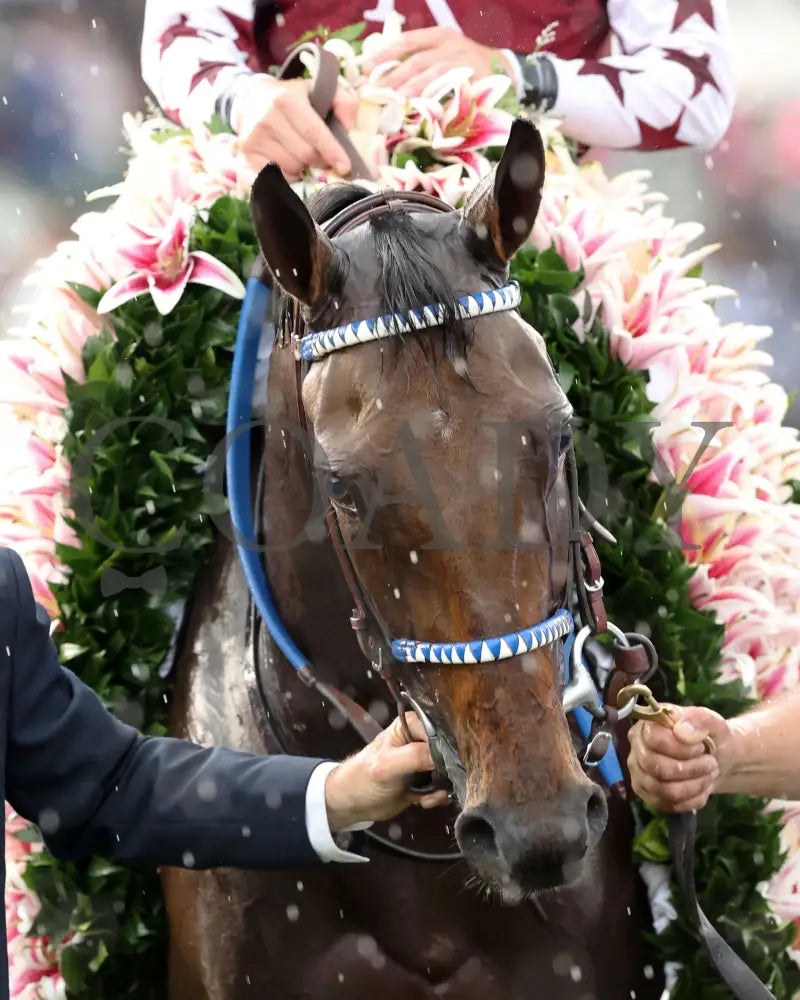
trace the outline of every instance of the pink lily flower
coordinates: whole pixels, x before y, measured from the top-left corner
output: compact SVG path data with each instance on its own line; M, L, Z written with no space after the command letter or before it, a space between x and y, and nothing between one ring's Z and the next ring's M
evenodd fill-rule
M141 294L149 293L159 313L166 316L175 308L189 282L204 284L218 289L236 298L244 298L244 287L238 276L230 269L208 253L189 250L190 218L184 206L177 206L173 211L163 232L128 225L128 229L137 240L119 248L118 254L135 269L133 273L115 284L103 295L97 310L99 314L107 313Z
M503 145L507 139L512 122L511 114L496 108L496 104L507 91L509 86L508 78L499 74L471 83L473 72L470 68L453 68L426 87L421 97L408 102L413 114L401 133L390 140L396 152L410 152L418 148L427 147L451 157L493 146Z
M440 198L449 204L455 205L471 186L472 182L465 176L462 165L458 163L427 171L420 170L414 161L410 160L402 168L384 165L379 168L380 181L398 190L409 191L423 191Z

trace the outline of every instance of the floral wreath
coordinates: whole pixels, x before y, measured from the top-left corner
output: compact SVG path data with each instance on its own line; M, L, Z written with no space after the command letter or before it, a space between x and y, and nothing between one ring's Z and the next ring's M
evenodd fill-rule
M176 622L214 540L210 503L197 473L224 432L225 402L242 285L258 250L246 202L252 177L237 155L237 139L217 123L190 131L154 115L123 120L132 153L124 181L91 197L113 199L104 211L86 213L72 226L76 238L61 245L33 274L37 296L17 336L1 345L0 416L3 428L0 540L23 555L37 599L51 613L59 656L112 707L148 733L164 732ZM712 303L732 291L705 283L699 266L715 246L689 250L704 230L697 223L677 223L665 214L666 198L649 190L645 170L609 178L598 163L578 164L555 119L536 116L548 149L546 186L530 243L511 269L523 292L522 313L542 332L578 416L592 417L592 433L609 466L609 481L628 488L609 505L608 525L621 542L616 549L600 546L614 618L650 633L662 656L662 695L731 713L797 683L800 660L800 508L793 502L800 461L798 434L782 425L788 397L763 371L772 359L759 346L770 330L743 324L721 325ZM6 808L6 913L12 998L141 1000L163 994L165 930L157 878L97 857L85 866L58 863L43 849L37 830ZM395 39L400 26L390 18L382 31L358 41L364 25L321 35L360 100L353 140L383 186L430 192L455 205L498 158L517 108L504 75L473 81L470 70L452 69L407 103L380 82L386 63L365 76L360 65ZM712 801L701 816L698 875L703 907L763 979L782 997L800 990L800 974L791 954L800 920L800 807L731 796ZM716 981L670 894L665 822L638 805L642 828L633 848L651 892L655 930L674 998L707 996ZM103 595L99 573L110 565L131 577L150 570L153 557L166 569L168 586ZM670 539L664 469L681 487L681 546ZM92 449L91 470L79 473L71 464L97 433L115 420L124 425ZM620 434L620 423L652 422L647 440ZM333 176L312 171L297 188L305 194ZM708 423L722 424L695 465ZM169 544L181 522L193 525L178 548ZM91 497L91 518L75 518L76 505Z

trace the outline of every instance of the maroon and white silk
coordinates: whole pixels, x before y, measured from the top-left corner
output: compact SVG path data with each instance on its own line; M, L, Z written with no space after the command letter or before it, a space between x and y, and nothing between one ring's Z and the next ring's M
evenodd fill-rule
M142 75L166 113L184 126L207 122L214 113L218 96L239 76L266 70L281 62L297 37L322 24L334 29L363 20L374 31L392 10L402 15L404 30L435 25L449 26L483 43L523 55L533 51L543 30L556 22L553 41L546 50L552 57L558 81L558 97L552 111L564 119L564 133L584 145L651 150L685 146L712 147L727 130L733 108L734 94L725 0L607 0L541 0L535 6L524 0L376 0L375 7L364 7L365 0L286 0L276 3L254 21L255 0L147 0L142 48Z

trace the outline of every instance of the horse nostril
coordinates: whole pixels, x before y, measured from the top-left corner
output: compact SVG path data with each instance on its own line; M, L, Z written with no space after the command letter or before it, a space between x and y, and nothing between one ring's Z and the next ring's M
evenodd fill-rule
M456 824L456 837L460 848L466 858L477 863L496 859L498 855L498 850L494 828L489 821L478 815L471 815L467 812L462 814Z
M604 830L607 822L608 814L608 808L605 796L600 788L594 786L590 792L587 803L587 820L590 835L594 835L599 836Z

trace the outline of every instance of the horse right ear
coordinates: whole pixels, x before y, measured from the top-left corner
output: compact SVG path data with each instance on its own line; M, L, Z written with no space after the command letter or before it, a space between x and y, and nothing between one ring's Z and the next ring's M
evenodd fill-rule
M504 267L530 235L539 208L545 174L545 151L540 134L533 123L518 117L512 125L506 147L496 169L481 180L467 199L462 210L463 217L471 232L471 243L478 256Z
M250 207L257 237L268 266L275 279L285 291L305 305L313 306L326 291L334 250L330 241L315 222L304 203L291 188L277 165L269 164L260 171L251 191Z

